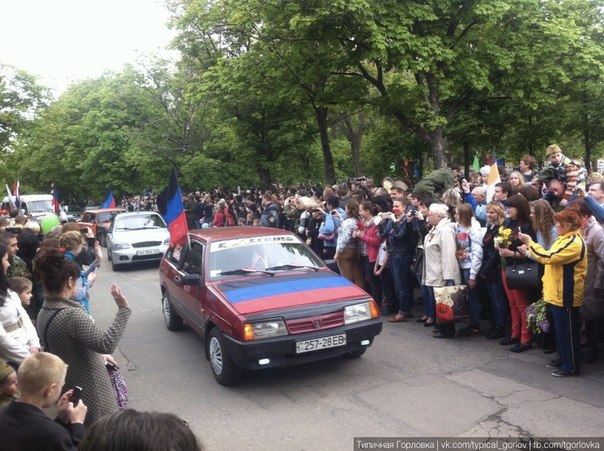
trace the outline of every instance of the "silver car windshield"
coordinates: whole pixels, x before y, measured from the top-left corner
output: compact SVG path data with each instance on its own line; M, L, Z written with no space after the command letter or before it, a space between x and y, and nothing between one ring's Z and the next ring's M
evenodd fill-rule
M210 280L216 280L248 274L261 273L275 274L282 271L301 270L317 270L325 266L307 246L295 239L287 240L271 239L263 236L260 240L235 240L216 243L212 244L209 260Z
M136 230L151 229L166 228L165 222L163 220L159 215L153 214L155 215L144 215L116 218L115 230L118 231Z

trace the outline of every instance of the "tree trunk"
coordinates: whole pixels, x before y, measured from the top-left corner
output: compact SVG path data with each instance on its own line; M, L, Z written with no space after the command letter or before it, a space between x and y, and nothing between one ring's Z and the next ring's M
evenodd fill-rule
M360 155L361 144L364 127L364 115L361 111L358 115L358 126L355 130L351 117L347 117L344 121L344 129L348 140L351 146L351 154L354 167L355 177L359 177L362 175L362 171Z
M314 108L319 129L324 162L324 171L325 181L328 185L332 185L336 183L335 171L332 152L331 152L328 133L327 117L328 109L323 106L315 106Z
M585 162L584 160L585 167L588 173L591 173L591 163L592 149L590 140L589 121L589 117L588 113L584 113L584 136L585 158Z
M272 182L272 178L270 168L260 168L258 169L258 173L260 180L260 185L261 189L266 190L271 190L273 189Z
M445 153L447 146L446 140L444 137L444 126L439 126L429 133L430 141L431 148L434 162L434 168L439 169L448 166L449 161L447 156Z
M469 176L470 156L470 150L469 143L466 141L463 142L464 165L464 176L469 182Z

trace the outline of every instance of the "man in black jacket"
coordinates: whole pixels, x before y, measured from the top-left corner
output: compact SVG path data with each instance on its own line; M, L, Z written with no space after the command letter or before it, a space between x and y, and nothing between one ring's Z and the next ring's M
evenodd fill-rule
M65 380L67 365L58 357L49 353L42 352L32 354L25 359L20 366L17 376L21 395L19 400L14 401L0 412L0 451L61 450L76 450L85 430L83 423L86 416L87 408L81 400L74 405L72 401L73 389L60 396ZM58 399L58 417L53 421L41 410L56 404Z

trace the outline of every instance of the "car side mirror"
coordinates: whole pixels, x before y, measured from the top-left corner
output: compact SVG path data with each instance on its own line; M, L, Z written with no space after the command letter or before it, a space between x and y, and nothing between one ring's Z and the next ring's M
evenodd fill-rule
M181 282L182 285L199 285L201 280L201 276L198 274L187 274L182 277Z

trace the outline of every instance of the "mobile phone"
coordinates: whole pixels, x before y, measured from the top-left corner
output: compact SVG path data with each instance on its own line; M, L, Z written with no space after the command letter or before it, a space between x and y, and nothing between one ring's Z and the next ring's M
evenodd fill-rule
M70 402L71 401L73 403L74 407L78 405L79 401L81 396L82 388L78 386L74 386L73 389L73 391Z
M333 210L329 213L332 215L337 215L337 211Z

